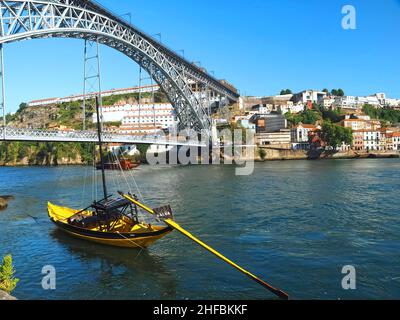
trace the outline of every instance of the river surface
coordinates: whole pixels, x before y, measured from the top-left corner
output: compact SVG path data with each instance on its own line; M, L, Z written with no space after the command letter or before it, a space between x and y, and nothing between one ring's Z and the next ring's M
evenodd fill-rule
M170 203L180 224L229 257L272 284L286 291L295 299L400 299L400 163L398 159L381 160L307 161L257 163L253 176L236 177L234 167L224 166L158 167L142 166L133 173L142 195L151 206L155 207ZM48 221L46 208L47 201L78 208L86 207L95 195L92 185L93 173L90 167L64 167L60 168L0 168L0 194L12 194L17 199L10 202L9 209L0 213L0 256L12 252L19 282L13 294L20 299L272 299L272 294L175 232L164 238L146 251L114 248L95 244L72 238L64 234ZM56 290L45 291L42 287L42 267L49 264L56 268ZM356 268L356 290L342 290L342 267L350 264ZM125 178L133 185L132 177L107 173L111 191L119 189Z

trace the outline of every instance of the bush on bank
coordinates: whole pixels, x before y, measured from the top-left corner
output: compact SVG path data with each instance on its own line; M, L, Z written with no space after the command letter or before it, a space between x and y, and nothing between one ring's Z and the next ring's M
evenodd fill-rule
M6 255L3 259L2 263L0 266L0 290L1 290L9 294L15 289L17 284L19 281L19 279L14 277L15 273L14 266L13 268L12 256L10 255Z

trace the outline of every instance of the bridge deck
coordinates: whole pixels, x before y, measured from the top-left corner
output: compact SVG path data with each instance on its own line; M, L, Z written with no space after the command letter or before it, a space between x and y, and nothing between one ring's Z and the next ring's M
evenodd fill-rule
M0 129L0 141L15 141L38 142L69 142L92 143L98 142L98 137L96 131L65 131L49 130L27 129L23 129L7 127L5 130L2 126ZM175 139L160 135L135 136L109 133L103 133L102 136L103 143L139 144L163 145L174 146L207 147L206 144L198 141L184 141L181 139Z

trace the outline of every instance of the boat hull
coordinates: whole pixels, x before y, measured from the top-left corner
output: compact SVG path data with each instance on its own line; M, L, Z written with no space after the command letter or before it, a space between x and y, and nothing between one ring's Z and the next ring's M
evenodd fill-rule
M61 217L57 215L57 210L61 212L70 211L72 216L77 210L59 207L49 204L48 208L50 220L62 231L74 237L84 240L110 246L129 248L147 248L174 230L169 227L151 227L151 230L140 230L140 232L126 232L122 233L118 232L106 232L82 228L71 225L65 222L65 219L60 219Z

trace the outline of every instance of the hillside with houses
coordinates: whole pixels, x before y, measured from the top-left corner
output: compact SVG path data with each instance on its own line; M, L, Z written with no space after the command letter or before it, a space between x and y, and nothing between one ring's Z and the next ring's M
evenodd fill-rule
M400 151L400 99L388 98L383 92L364 97L346 96L342 89L329 91L325 89L321 91L315 90L306 90L294 94L289 90L282 90L280 95L265 97L242 97L240 101L240 111L231 120L243 128L254 132L256 144L261 148L283 150L302 150L307 151L318 150L359 154L394 154Z

